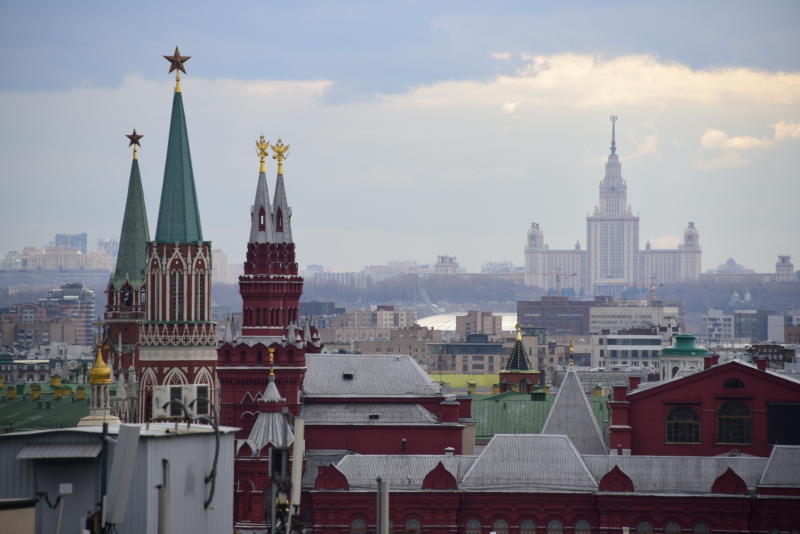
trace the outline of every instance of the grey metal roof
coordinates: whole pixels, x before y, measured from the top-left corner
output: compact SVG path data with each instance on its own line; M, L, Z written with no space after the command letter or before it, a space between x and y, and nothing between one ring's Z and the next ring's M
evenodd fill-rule
M253 456L258 456L259 452L265 445L270 444L279 448L284 448L290 446L294 440L294 436L291 428L285 417L281 413L275 412L262 412L259 413L248 437L243 440L237 440L236 450L238 454L238 450L246 443L250 446Z
M441 388L417 363L411 356L405 355L311 354L306 354L307 371L304 381L304 393L306 397L433 397L440 395Z
M636 492L647 493L675 493L706 494L710 492L715 480L729 468L742 478L749 488L754 489L767 463L767 458L735 456L695 457L687 456L601 455L583 455L583 459L589 469L598 481L616 465L631 478Z
M800 487L800 446L793 446L777 445L773 447L772 453L768 460L768 463L760 480L758 485L767 486L783 486Z
M457 481L461 480L469 468L476 461L476 456L434 455L350 455L344 457L336 466L346 477L352 489L375 489L377 485L376 480L378 476L388 481L390 491L417 490L421 489L425 476L441 462Z
M438 418L419 404L389 403L340 403L326 404L307 404L303 406L301 416L307 425L340 424L379 425L384 424L438 424Z
M87 442L70 443L66 442L60 442L44 443L29 444L24 446L17 455L17 460L53 459L96 458L100 452L102 447L101 443Z
M330 465L336 465L344 457L349 454L353 454L352 451L344 450L307 450L305 458L304 470L301 484L303 488L313 488L318 474L318 468Z
M597 483L567 436L559 435L519 435L499 434L495 435L464 477L462 487L467 490L522 492L591 492L597 489Z
M567 435L580 453L585 454L607 454L607 449L604 439L579 379L574 370L570 369L567 373L558 391L554 404L542 429L542 434Z

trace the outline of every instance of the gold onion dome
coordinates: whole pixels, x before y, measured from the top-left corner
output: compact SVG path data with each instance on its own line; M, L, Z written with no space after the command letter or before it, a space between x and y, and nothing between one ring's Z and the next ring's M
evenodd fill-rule
M89 384L106 384L111 383L111 370L103 359L101 347L98 347L96 359L89 371Z

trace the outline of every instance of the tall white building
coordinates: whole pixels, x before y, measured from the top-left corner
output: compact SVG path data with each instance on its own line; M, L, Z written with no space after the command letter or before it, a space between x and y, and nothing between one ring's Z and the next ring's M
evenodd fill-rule
M543 232L538 223L533 223L528 232L525 254L525 280L527 285L539 286L547 290L573 288L577 294L582 290L585 294L619 296L627 287L698 280L700 275L701 253L698 231L691 221L684 233L684 243L676 249L664 250L652 249L648 242L645 250L639 251L639 218L627 203L627 185L621 174L621 165L616 151L615 130L616 116L612 116L612 135L610 151L605 168L605 176L599 187L599 201L591 216L587 217L587 249L583 252L578 244L573 250L552 250L544 242Z

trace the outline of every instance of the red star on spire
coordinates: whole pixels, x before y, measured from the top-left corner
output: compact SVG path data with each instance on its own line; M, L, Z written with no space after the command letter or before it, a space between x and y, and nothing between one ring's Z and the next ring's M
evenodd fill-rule
M174 54L171 56L162 56L170 62L170 66L169 73L177 70L186 74L186 71L184 67L184 63L190 59L190 56L181 56L177 45Z

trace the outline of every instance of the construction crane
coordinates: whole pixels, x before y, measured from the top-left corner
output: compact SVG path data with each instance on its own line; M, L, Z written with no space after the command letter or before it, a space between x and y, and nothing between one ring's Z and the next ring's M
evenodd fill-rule
M542 273L543 276L555 276L556 290L556 294L559 295L561 294L561 283L562 277L575 277L579 275L576 273L561 273L559 269L559 272L553 273Z
M653 303L656 299L655 294L655 289L658 287L663 287L665 284L661 283L656 284L656 277L654 274L651 278L651 282L648 288L648 301Z

